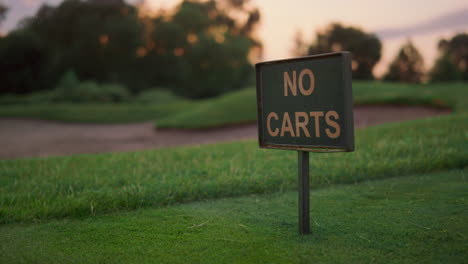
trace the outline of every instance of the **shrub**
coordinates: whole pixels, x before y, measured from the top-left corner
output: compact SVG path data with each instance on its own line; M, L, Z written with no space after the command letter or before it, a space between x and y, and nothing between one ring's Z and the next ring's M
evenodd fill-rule
M25 96L21 96L12 94L6 94L8 95L4 95L0 96L0 105L5 105L18 104L25 103Z
M121 102L128 101L130 97L130 93L126 87L122 85L118 84L114 84L106 83L108 84L103 84L99 85L98 92L97 96L104 101L109 102Z
M130 96L130 94L126 87L118 84L98 84L93 81L88 81L80 82L73 71L67 71L61 79L54 91L53 100L55 102L71 102L75 103L94 102L120 102L128 100Z
M52 101L54 97L54 92L52 91L40 91L42 92L37 92L27 95L23 95L9 94L1 96L0 97L0 105L4 105L25 104L41 104L48 103L52 102Z
M138 103L151 104L155 104L168 103L182 100L182 98L176 95L171 91L165 88L161 88L159 86L158 88L154 88L146 90L140 93L135 97L133 101Z
M25 96L24 103L29 104L40 104L49 103L53 101L55 95L54 91L43 91L41 92L36 92L29 95Z

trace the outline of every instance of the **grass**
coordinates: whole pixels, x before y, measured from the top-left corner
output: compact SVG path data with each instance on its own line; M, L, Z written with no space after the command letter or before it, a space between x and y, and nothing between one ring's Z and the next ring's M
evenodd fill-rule
M119 123L146 121L155 121L157 128L206 128L224 126L255 121L257 117L256 108L255 89L252 87L218 97L199 101L180 100L169 103L148 104L147 102L139 104L135 103L105 104L45 104L3 105L0 111L0 117L33 118L72 122ZM468 84L460 83L419 85L373 82L353 82L354 100L356 104L406 104L429 105L439 107L451 107L457 112L468 112L468 104L467 99Z
M174 102L176 103L155 105L145 104L128 104L124 103L116 104L51 104L6 105L0 109L0 117L7 118L30 118L68 122L103 123L128 123L155 120L175 113L191 104L186 101Z
M295 191L268 195L255 195L193 203L158 209L143 209L133 212L78 219L54 220L42 223L21 223L0 225L0 263L7 263L324 263L464 263L468 257L467 245L468 227L466 223L467 215L467 169L420 175L415 175L344 186L336 186L311 192L311 209L312 235L300 237L297 233L297 199Z
M354 84L354 99L359 104L391 103L422 104L453 107L455 114L409 122L382 125L356 130L356 153L311 154L311 215L313 234L305 237L297 235L297 157L295 152L259 149L255 141L247 141L135 152L12 160L0 160L0 263L88 263L107 262L142 263L446 263L464 263L467 258L468 231L467 220L468 108L466 84L434 85L422 87L364 82ZM126 104L106 105L47 105L7 106L0 108L0 116L39 118L78 122L127 122L157 120L158 127L176 127L199 128L246 122L255 118L255 90L247 89L239 92L203 101L180 101L173 104L147 105Z
M253 122L257 121L256 90L253 88L248 88L240 91L224 95L220 97L193 103L189 108L182 109L176 113L156 120L156 127L161 128L206 128L227 126L229 125Z
M117 153L22 160L0 160L0 223L6 223L54 218L79 217L157 206L163 206L191 201L258 193L269 193L295 189L296 184L297 154L292 151L269 150L259 149L255 140L229 143L124 153ZM468 165L468 113L408 122L390 124L358 130L356 140L356 153L315 154L311 156L312 185L314 189L339 183L349 183L452 168L462 168Z
M421 85L394 83L370 82L355 81L353 84L353 97L355 104L390 104L421 105L448 108L452 108L457 112L464 112L468 111L468 98L467 100L468 87L468 83L459 83L439 84ZM222 97L208 100L200 104L196 104L184 110L178 111L176 114L167 116L156 120L156 126L160 128L207 128L242 123L255 122L257 117L255 88L250 88L242 91L226 95Z
M353 95L355 104L369 104L424 105L443 108L450 107L456 112L468 112L468 100L466 96L468 92L468 83L444 83L419 85L399 83L373 82L353 82Z

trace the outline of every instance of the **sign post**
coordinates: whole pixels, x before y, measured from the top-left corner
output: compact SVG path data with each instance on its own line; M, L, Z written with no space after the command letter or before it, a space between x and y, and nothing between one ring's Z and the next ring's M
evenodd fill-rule
M310 218L309 220L310 212L310 206L309 204L310 198L309 167L309 152L303 151L298 151L298 187L299 219L299 234L310 234Z
M354 131L352 101L351 68L351 57L349 52L338 52L284 60L264 62L256 64L257 99L259 143L261 148L268 148L294 150L298 150L299 234L310 234L309 205L309 152L349 152L354 151Z

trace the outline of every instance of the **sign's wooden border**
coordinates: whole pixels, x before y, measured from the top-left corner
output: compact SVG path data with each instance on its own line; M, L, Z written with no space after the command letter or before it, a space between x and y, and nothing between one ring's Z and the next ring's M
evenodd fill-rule
M258 117L257 121L258 125L258 130L259 146L262 148L267 148L306 151L313 152L350 152L354 151L354 127L352 105L352 76L350 64L351 64L351 54L345 51L343 52L329 53L289 59L270 61L258 63L255 65L256 73L257 106L257 111ZM261 80L260 69L261 66L275 64L324 58L329 57L334 57L337 56L343 57L343 76L345 96L345 103L350 104L346 108L352 110L345 113L346 116L345 120L347 129L345 133L349 133L345 136L351 141L349 146L341 148L340 147L321 145L309 146L299 145L277 144L265 144L263 134L263 120L262 116L263 110L262 106L263 106L262 98L263 93Z

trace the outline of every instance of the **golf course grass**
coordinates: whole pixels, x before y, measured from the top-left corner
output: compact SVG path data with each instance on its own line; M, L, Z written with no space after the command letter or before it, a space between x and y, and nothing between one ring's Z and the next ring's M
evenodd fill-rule
M29 118L67 122L102 123L129 123L155 120L177 112L191 103L184 101L167 104L158 104L154 105L148 104L133 104L126 103L104 104L87 103L85 104L71 103L67 104L63 103L57 104L31 104L23 105L19 104L5 105L0 109L0 117L7 118Z
M354 104L363 105L369 104L420 105L447 108L451 108L457 112L463 112L468 111L468 101L467 96L460 96L468 94L468 84L464 83L458 83L415 85L396 83L370 82L361 81L353 81L353 98ZM228 94L221 97L211 99L199 104L195 104L169 115L156 119L156 127L161 128L206 128L251 122L257 121L256 96L256 92L254 88L249 88L238 92Z
M297 155L294 151L269 150L259 149L255 140L228 143L122 153L115 153L15 160L0 160L0 223L70 217L81 217L156 206L163 206L184 202L259 193L270 193L295 189L296 183ZM462 168L468 165L468 114L459 114L408 122L389 124L357 130L355 153L315 154L311 156L312 187L317 188L340 183L352 183L368 180L455 168Z
M148 103L140 104L132 102L126 103L104 104L77 103L73 104L43 104L39 103L2 105L0 112L0 117L15 118L33 118L66 122L111 123L123 123L147 121L155 121L156 128L208 128L255 122L257 117L256 106L256 92L254 87L250 87L218 97L201 100L188 100L182 99L165 103L160 102L153 104ZM463 112L468 111L468 100L466 95L468 90L468 83L450 83L414 85L395 83L374 82L354 81L353 86L353 97L355 104L389 104L422 105L438 107L448 107L457 112Z
M468 258L468 204L467 200L468 144L468 91L466 84L456 84L416 86L362 82L354 84L354 102L364 104L420 104L451 108L455 111L450 115L362 128L356 131L356 151L349 153L310 154L312 235L298 236L297 214L297 153L293 151L259 149L257 141L249 140L226 143L129 152L11 160L0 160L0 263L465 263ZM175 127L198 128L246 122L255 117L255 90L250 88L222 97L200 101L181 101L171 105L54 105L6 106L0 110L0 116L41 118L75 122L118 122L156 120L156 127Z
M300 237L297 233L297 192L283 192L267 195L256 195L192 203L160 209L142 209L129 213L110 214L105 216L55 220L46 222L0 225L0 263L7 263L462 263L466 261L468 228L465 222L468 216L466 195L468 191L467 178L468 169L417 175L411 175L378 181L373 181L350 185L335 186L311 192L311 212L312 234Z

